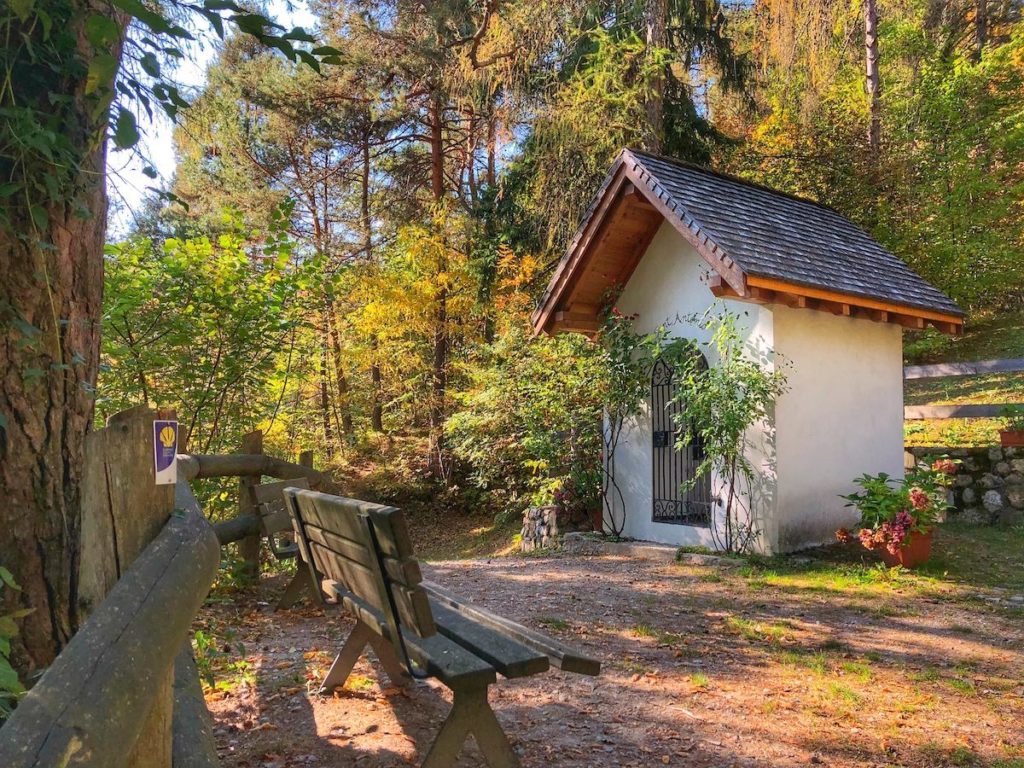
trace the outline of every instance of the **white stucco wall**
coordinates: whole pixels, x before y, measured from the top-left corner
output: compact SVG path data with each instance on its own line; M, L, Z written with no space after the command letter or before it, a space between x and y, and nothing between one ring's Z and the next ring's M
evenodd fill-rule
M754 304L716 299L706 284L711 270L691 246L667 223L663 223L624 289L615 306L626 315L638 315L634 326L639 333L649 333L664 325L671 336L707 342L710 333L685 321L688 316L726 308L738 316L737 330L750 348L766 352L773 347L772 313L765 308ZM632 538L684 545L714 546L708 528L653 522L652 517L652 440L650 415L646 411L642 416L624 427L615 458L615 476L624 498L625 518L624 535ZM774 463L761 430L753 430L747 455L761 473L756 500L759 516L771 520L774 501ZM611 499L614 514L622 514L623 504L614 493ZM713 483L713 494L721 488L716 479ZM709 364L716 364L709 352Z
M788 551L832 540L836 528L855 519L838 495L854 490L852 479L864 472L903 475L902 337L899 326L837 316L818 311L716 299L705 284L711 270L670 224L663 224L620 296L617 306L624 314L637 314L636 331L647 334L663 324L671 335L707 342L709 333L686 322L686 316L723 309L738 315L738 330L752 353L773 351L787 372L789 390L776 405L773 425L761 425L748 433L748 457L760 474L754 493L744 493L743 505L753 508L763 535L759 546L765 551ZM650 415L646 412L624 429L616 455L616 477L624 502L611 498L616 515L625 510L624 536L682 545L714 546L708 528L652 522L652 443ZM721 485L716 478L713 488L720 493Z
M902 329L897 325L843 317L821 312L774 306L774 348L786 367L789 389L776 403L778 489L778 523L772 549L788 551L832 540L837 527L854 523L857 517L838 496L855 490L852 480L863 473L886 472L895 477L903 476L903 420Z

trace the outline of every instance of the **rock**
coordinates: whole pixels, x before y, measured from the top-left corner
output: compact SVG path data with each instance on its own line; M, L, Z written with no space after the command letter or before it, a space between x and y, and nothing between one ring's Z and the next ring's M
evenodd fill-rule
M1015 472L1024 473L1024 457L1019 459L1014 459L1010 462L1012 467Z
M1005 483L1005 482L1002 478L990 473L986 473L980 478L979 482L982 487L986 489L993 489L1002 487Z
M1004 505L1002 496L997 490L989 490L984 494L982 502L985 509L990 513L994 513L1002 509Z
M972 488L968 487L963 489L961 497L963 506L976 504L978 498L977 492Z
M988 451L988 455L989 459L993 462L1000 462L1003 458L1003 449L1000 447L991 447Z
M996 464L994 470L998 474L1004 476L1011 474L1011 466L1007 461L1003 461Z
M974 478L969 474L958 474L955 479L956 486L963 488L974 484Z
M1009 488L1006 493L1007 500L1011 506L1017 509L1024 509L1024 487L1017 486Z
M976 457L969 457L962 462L962 468L970 472L976 472L981 469L981 465Z
M1024 475L1014 472L1006 476L1005 481L1007 485L1024 485Z

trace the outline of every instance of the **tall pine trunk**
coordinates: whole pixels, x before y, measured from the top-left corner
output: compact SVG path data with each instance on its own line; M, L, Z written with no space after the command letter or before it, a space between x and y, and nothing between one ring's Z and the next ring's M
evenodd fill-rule
M644 143L648 151L659 153L663 150L664 128L664 110L665 72L657 72L651 82L651 90L646 105L647 122ZM647 50L651 56L655 50L665 48L667 43L666 34L666 27L668 11L667 0L645 0L644 17Z
M77 593L80 546L80 488L85 438L93 419L95 387L98 369L103 283L103 249L106 231L105 148L106 109L98 109L96 97L85 94L87 62L95 54L79 28L93 9L90 2L71 1L48 4L55 28L63 24L78 41L80 66L23 64L40 68L30 93L17 75L8 80L8 100L0 97L0 106L31 104L59 120L63 137L77 150L78 166L71 170L54 169L54 176L66 172L62 203L44 206L46 215L29 216L22 199L6 199L7 222L0 226L0 498L0 561L22 587L20 592L4 589L0 615L25 607L33 611L20 621L20 633L12 642L12 659L21 676L50 664L78 627ZM38 43L42 25L20 29L15 21L11 39L19 39L22 34ZM0 160L0 177L20 182L20 170ZM49 100L49 94L65 94L70 101ZM119 43L106 52L121 57ZM49 78L45 89L38 88L40 77ZM123 31L127 20L115 17Z
M870 153L870 161L873 168L877 166L881 141L881 118L879 61L877 0L864 0L865 39L866 59L865 85L869 103L868 145Z
M438 288L435 309L431 387L431 399L429 411L430 428L428 465L434 477L443 477L445 472L444 452L445 448L445 402L447 385L448 329L447 288L443 285ZM444 196L443 108L439 93L432 98L430 106L430 131L431 189L434 203L442 203ZM443 265L438 269L439 275L447 270Z
M370 203L370 183L372 171L370 148L372 116L367 112L368 127L363 137L362 152L361 195L361 218L363 233L363 248L365 261L372 266L374 257L373 248L373 230ZM379 340L374 332L371 342L372 355L371 368L371 429L377 432L383 432L382 374L378 358L379 352Z
M988 17L987 0L976 0L975 9L975 50L972 58L977 62L981 60L988 37Z

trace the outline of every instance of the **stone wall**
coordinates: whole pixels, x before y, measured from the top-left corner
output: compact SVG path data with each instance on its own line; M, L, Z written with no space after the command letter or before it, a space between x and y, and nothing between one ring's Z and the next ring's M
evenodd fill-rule
M959 471L955 477L952 492L954 509L948 513L948 519L962 522L988 524L1004 523L1015 524L1024 522L1024 448L992 448L910 448L907 453L908 466L912 465L913 457L917 459L928 456L946 455L960 461Z
M557 506L530 507L524 512L523 525L521 531L521 550L525 552L538 549L558 546L562 535L568 532L592 530L592 521L586 513L581 511L573 514Z

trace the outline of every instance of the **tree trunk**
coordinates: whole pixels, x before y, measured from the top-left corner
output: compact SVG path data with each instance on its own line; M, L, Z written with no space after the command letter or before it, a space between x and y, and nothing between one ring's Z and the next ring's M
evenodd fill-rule
M881 140L881 117L879 64L877 0L864 0L866 67L866 76L865 83L869 104L868 144L870 152L870 162L877 165Z
M645 134L645 148L649 151L657 153L663 151L665 72L657 72L651 83L651 93L646 103L647 123ZM668 11L667 0L645 0L644 21L646 37L646 44L649 55L657 49L664 49L667 43L666 28Z
M447 289L442 286L437 291L433 347L431 400L429 412L430 429L428 466L435 477L444 477L444 436L448 346ZM431 99L430 114L430 128L431 182L432 196L436 205L444 200L444 155L442 126L443 110L439 94ZM446 271L442 264L439 273Z
M370 148L371 135L369 128L364 135L362 150L361 197L361 214L364 256L367 262L372 265L374 260L372 219L370 205L370 183L372 171ZM371 341L373 356L371 367L371 382L372 386L371 403L371 429L378 432L383 432L382 414L383 416L381 368L378 361L379 341L375 333Z
M320 403L326 454L329 459L334 456L334 436L331 421L331 413L329 393L329 371L328 360L329 338L327 313L325 309L321 326L321 354L319 374Z
M94 54L80 27L93 10L90 2L77 2L50 9L55 27L64 25L79 43L80 69L58 65L44 70L51 78L48 92L67 95L71 102L51 102L45 92L25 92L16 75L8 81L9 97L16 104L29 104L59 117L63 137L79 150L80 163L64 196L65 203L46 207L47 221L32 220L19 199L7 198L7 223L0 226L0 498L0 563L10 571L23 590L1 589L0 615L22 608L34 609L20 622L20 634L12 640L12 662L23 678L30 672L49 665L77 628L77 580L80 550L80 495L85 437L93 419L95 386L98 368L103 284L103 249L106 229L105 146L106 109L97 109L96 97L85 95L86 65ZM20 31L15 20L12 40L24 36L38 43L42 24ZM2 172L6 180L22 181L9 163ZM120 44L105 52L120 58ZM123 29L127 20L114 16Z
M976 62L980 61L982 57L984 48L987 43L988 33L988 19L987 0L976 0L975 13L975 49L973 57Z
M493 189L496 185L496 163L497 119L493 113L489 116L487 131L487 184Z
M351 436L354 432L350 394L350 387L345 371L341 346L334 315L335 307L333 299L328 299L327 314L327 324L334 364L338 393L338 404L341 416L341 430L344 435Z

